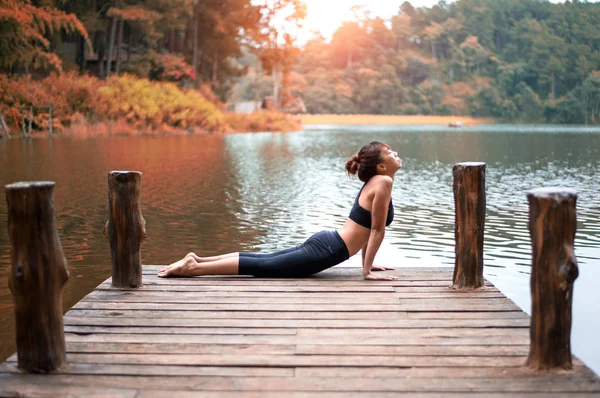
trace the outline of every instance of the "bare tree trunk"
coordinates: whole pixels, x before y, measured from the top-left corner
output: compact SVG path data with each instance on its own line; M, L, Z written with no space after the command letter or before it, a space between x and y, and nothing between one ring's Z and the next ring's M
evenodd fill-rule
M555 97L555 89L556 83L555 74L553 71L551 74L551 98L554 99Z
M273 91L273 104L275 109L279 108L279 103L278 99L279 95L279 88L280 84L279 79L279 67L278 63L275 63L272 68Z
M218 50L216 50L214 55L212 69L212 81L213 87L217 87L218 73L218 66L219 54Z
M458 163L453 168L453 186L455 205L455 266L452 289L475 289L483 286L484 282L483 275L483 247L486 205L485 182L485 163L472 162L468 163Z
M123 39L124 21L121 17L119 20L118 31L118 35L116 52L116 56L115 75L119 75L120 71L121 61L121 51Z
M176 51L175 44L175 31L174 29L170 29L169 32L169 38L168 40L169 44L168 46L169 52L173 53Z
M255 69L255 94L254 98L255 102L254 106L256 110L260 106L258 106L260 99L260 88L261 66L261 62L260 57L257 56L257 59Z
M572 317L573 284L579 273L574 250L574 243L576 228L576 207L577 193L574 189L560 188L541 188L527 192L529 206L529 229L532 245L531 291L532 297L532 306L530 332L530 349L526 366L537 370L555 368L572 369L572 359L570 342Z
M109 41L108 56L106 63L106 74L107 78L110 77L111 73L111 66L113 55L114 46L116 34L117 20L116 16L112 18L110 33Z
M9 286L13 296L15 312L18 363L20 369L29 372L48 372L56 370L66 363L66 356L62 310L62 300L63 288L69 277L67 266L56 227L54 208L54 182L34 182L32 183L17 183L6 186L6 197L8 205L8 225L11 259Z
M141 251L141 243L147 236L144 219L141 210L140 202L142 173L138 172L114 171L108 174L108 197L109 207L108 220L104 229L110 243L112 271L112 287L131 288L142 286Z
M195 85L197 88L197 84L198 78L197 80L198 70L198 56L199 34L199 25L198 16L196 12L194 13L193 40L193 44L192 63L193 71L195 75L194 79L196 83Z
M131 31L128 37L128 42L127 53L126 62L129 63L131 59L131 49L133 45L133 35Z

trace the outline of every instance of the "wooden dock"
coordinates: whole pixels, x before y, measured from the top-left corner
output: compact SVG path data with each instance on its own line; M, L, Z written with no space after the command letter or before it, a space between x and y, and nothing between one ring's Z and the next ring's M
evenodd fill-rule
M573 371L535 372L522 367L529 351L529 317L489 282L482 291L466 293L449 290L452 279L452 268L402 268L394 271L401 280L381 282L364 281L357 268L336 268L307 279L282 279L268 280L244 277L219 277L160 279L155 276L159 266L143 266L143 288L128 290L113 289L107 279L64 316L68 366L56 373L47 375L23 374L16 369L16 355L0 365L0 397L70 396L77 397L299 397L316 395L326 397L460 397L468 395L501 397L600 396L600 379L576 358Z

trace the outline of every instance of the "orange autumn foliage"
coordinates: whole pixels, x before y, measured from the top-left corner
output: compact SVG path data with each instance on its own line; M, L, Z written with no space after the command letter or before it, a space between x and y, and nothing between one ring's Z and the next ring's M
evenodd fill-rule
M0 34L0 67L11 67L15 65L22 65L32 68L52 68L61 71L62 63L57 54L51 52L51 42L47 37L56 32L77 33L81 35L90 49L92 48L87 31L81 21L73 14L68 14L54 7L35 6L30 0L0 0L0 23L2 27Z
M53 74L39 81L25 76L10 78L0 73L0 107L12 132L17 135L22 124L21 108L30 106L53 105L53 127L55 132L76 131L86 135L93 134L163 134L244 131L287 131L300 129L300 125L296 119L277 111L258 112L250 115L226 114L224 106L206 85L199 90L181 88L175 83L150 81L130 75L114 76L106 81L94 77L70 72L62 74ZM32 123L34 132L47 129L49 122L48 111L34 112ZM30 118L27 110L26 119Z

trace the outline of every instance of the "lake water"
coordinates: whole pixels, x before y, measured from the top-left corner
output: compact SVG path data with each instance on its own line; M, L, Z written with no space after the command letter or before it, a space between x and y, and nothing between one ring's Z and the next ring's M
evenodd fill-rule
M112 170L142 170L142 208L149 236L142 246L143 264L168 264L191 250L205 256L234 251L270 251L297 244L316 231L341 227L362 183L346 175L342 163L367 141L380 140L389 143L403 159L404 168L398 172L393 191L396 219L388 229L376 261L381 265L437 267L454 265L454 210L451 167L459 161L482 161L487 163L487 209L485 239L485 275L524 310L529 312L530 243L527 228L526 190L544 186L563 186L578 189L576 251L581 273L575 284L572 344L574 352L600 375L600 311L595 303L600 302L600 195L600 128L549 126L493 125L459 129L433 126L308 126L304 132L190 136L118 138L40 138L29 140L0 140L0 184L32 180L56 181L55 206L59 234L71 274L65 293L65 311L110 275L109 245L102 232L107 212L107 173ZM7 282L10 261L6 201L0 200L0 359L5 359L15 350L12 300ZM357 255L342 265L360 267L360 259Z

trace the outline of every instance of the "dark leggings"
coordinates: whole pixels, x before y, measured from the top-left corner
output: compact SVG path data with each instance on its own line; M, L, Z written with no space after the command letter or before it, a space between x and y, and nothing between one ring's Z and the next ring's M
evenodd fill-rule
M309 276L341 263L349 258L347 247L337 231L322 231L313 235L302 244L292 248L268 254L263 254L239 252L239 274L265 278L271 277L276 278L305 277Z

